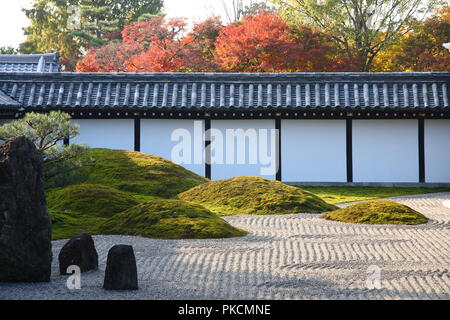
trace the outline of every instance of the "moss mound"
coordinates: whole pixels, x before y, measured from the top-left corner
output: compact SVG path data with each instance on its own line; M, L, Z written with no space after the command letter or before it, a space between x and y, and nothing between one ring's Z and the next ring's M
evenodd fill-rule
M88 215L84 215L76 212L69 212L49 211L52 221L52 239L55 240L66 239L70 238L75 235L84 232L93 235L100 234L98 230L98 226L105 222L108 219L104 217L97 217Z
M105 185L124 191L166 198L170 198L197 185L204 183L208 180L170 161L160 157L132 151L127 151L103 149L91 149L89 155L93 160L93 164L78 170L88 177L85 183Z
M330 210L337 210L336 206L327 203L318 197L297 187L289 186L278 181L273 181L258 177L237 177L229 179L210 182L200 185L180 194L179 198L185 201L201 205L215 213L222 215L231 215L248 214L259 215L282 214L307 213L319 213Z
M206 238L224 238L245 235L244 231L233 227L225 221L203 207L176 200L159 199L140 204L120 213L109 219L98 228L101 234L116 234L168 239L195 238L199 239Z
M372 201L367 201L351 205L345 208L325 213L322 217L326 219L350 223L375 224L400 224L413 225L426 223L428 220L425 216L409 207L392 201L384 200L374 200Z
M81 184L58 189L52 189L47 192L47 203L50 211L63 213L64 212L71 212L98 217L109 217L117 213L125 210L139 203L132 195L107 186L91 184Z

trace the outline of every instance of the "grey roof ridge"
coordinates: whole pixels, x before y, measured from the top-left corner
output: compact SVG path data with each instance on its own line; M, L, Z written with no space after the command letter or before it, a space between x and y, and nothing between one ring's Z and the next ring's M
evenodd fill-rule
M22 62L24 58L25 59L29 59L31 61L27 63L37 62L42 56L47 61L54 62L58 62L60 56L58 52L54 52L56 53L33 54L4 54L0 55L0 60L1 62L8 61L15 61Z
M450 82L450 72L380 72L374 73L352 72L309 72L287 73L186 73L178 72L156 73L90 73L68 72L35 72L31 73L23 72L0 72L0 80L5 81L14 81L18 79L25 81L49 81L53 80L58 81L70 80L75 81L115 81L119 80L124 81L187 81L209 81L213 80L218 81L302 81L335 81L333 82L357 81L361 82L368 81L378 81L382 80L399 81L418 81L428 78L436 80L440 78Z
M12 103L10 104L2 105L2 107L8 106L12 106L16 107L21 105L20 102L6 93L1 89L0 90L0 97L1 99L5 99L5 97L8 101L9 99L8 103ZM10 100L12 102L9 102Z

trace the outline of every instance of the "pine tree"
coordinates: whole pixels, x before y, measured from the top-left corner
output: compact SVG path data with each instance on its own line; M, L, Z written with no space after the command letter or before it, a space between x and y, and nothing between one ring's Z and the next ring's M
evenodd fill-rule
M111 8L107 5L107 1L103 0L96 0L94 1L82 1L80 7L80 16L81 20L80 29L74 31L74 35L81 38L86 47L95 47L107 44L114 37L113 33L120 30L120 21L111 17Z

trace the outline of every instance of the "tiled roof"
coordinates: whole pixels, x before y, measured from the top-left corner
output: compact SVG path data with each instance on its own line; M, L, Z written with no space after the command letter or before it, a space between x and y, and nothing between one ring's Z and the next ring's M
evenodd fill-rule
M449 97L450 73L307 73L261 74L170 73L138 74L124 73L120 74L66 73L27 74L23 73L0 73L0 89L16 100L26 109L56 108L60 109L101 108L138 109L160 108L193 109L204 108L221 109L225 108L248 109L258 108L307 109L322 108L351 110L360 109L417 109L433 108L449 110Z
M51 53L49 54L41 54L19 55L0 55L0 72L59 72L59 53Z
M9 96L4 93L4 92L0 90L0 107L5 106L20 106L20 104Z

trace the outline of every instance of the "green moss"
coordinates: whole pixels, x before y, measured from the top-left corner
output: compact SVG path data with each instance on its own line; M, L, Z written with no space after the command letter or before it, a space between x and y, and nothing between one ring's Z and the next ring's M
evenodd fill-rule
M269 180L258 177L238 177L230 179L209 182L193 188L180 194L178 198L192 203L199 204L219 215L228 215L251 214L259 215L274 214L313 213L318 213L330 210L334 210L338 207L329 204L318 197L297 187L289 186L278 181Z
M71 212L98 217L109 217L117 213L125 210L139 203L134 196L107 186L90 184L81 184L58 189L52 189L47 192L47 203L50 211L59 212Z
M172 239L191 238L222 238L238 236L245 234L245 232L233 227L225 221L203 207L189 204L185 202L177 200L160 199L155 200L135 206L109 219L99 227L99 231L103 234L116 234L140 236L154 238Z
M340 203L360 201L377 199L400 196L431 193L440 192L446 192L450 191L450 188L408 188L378 187L332 187L300 186L301 189L308 191L320 197L329 203L335 204Z
M47 191L47 201L52 222L52 235L54 240L69 238L81 232L86 232L93 235L106 234L134 235L155 238L172 239L195 238L223 238L244 235L244 231L233 227L225 221L205 208L177 200L158 198L154 196L135 194L122 191L102 185L88 184L81 184Z
M50 210L49 212L52 220L52 239L55 240L66 239L83 232L93 235L100 234L98 231L98 227L108 219L104 217L97 217L88 215L84 215L79 213L73 212L59 212Z
M351 223L374 224L404 224L411 225L427 223L428 219L420 213L404 205L392 201L384 200L373 200L371 201L367 201L351 205L345 208L325 213L322 217L326 219Z
M89 154L93 160L93 164L79 170L79 173L86 176L86 183L104 185L128 192L144 195L155 196L165 198L170 198L175 196L179 193L205 182L208 180L172 162L160 157L132 151L126 151L103 149L91 149Z

